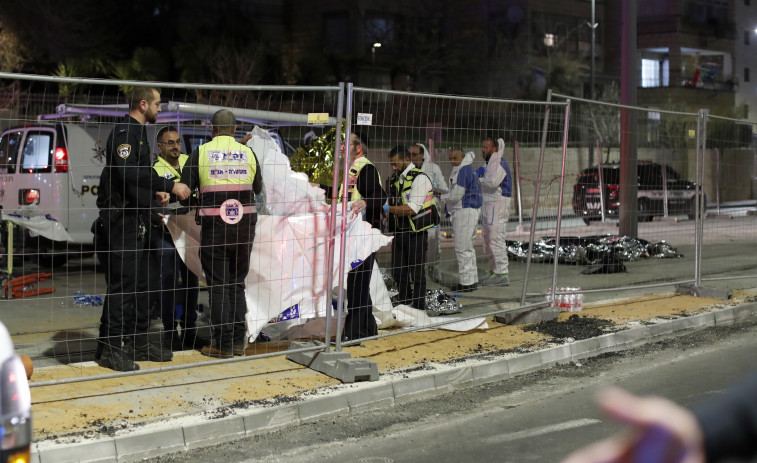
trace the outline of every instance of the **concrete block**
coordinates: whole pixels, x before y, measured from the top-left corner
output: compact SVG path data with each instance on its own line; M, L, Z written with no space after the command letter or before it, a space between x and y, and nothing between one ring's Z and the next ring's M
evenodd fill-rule
M267 431L289 426L300 424L299 409L296 404L288 404L274 407L269 409L257 410L243 416L245 431L248 434L255 434L261 431Z
M183 427L186 447L188 449L207 446L218 443L225 442L241 438L245 436L244 420L242 416L233 416L225 418L210 420L200 423L189 425Z
M349 411L349 404L345 394L337 394L339 395L328 396L305 401L298 404L300 420L304 423L339 415L347 414Z
M359 381L377 381L380 376L375 362L360 358L351 358L351 353L344 351L331 351L327 352L319 351L309 351L307 352L296 352L288 354L286 358L291 361L300 364L346 383L353 383ZM326 349L326 345L318 340L309 342L291 342L290 350L310 347Z
M731 300L733 297L733 291L729 289L699 286L692 283L687 283L685 284L679 284L675 285L675 291L682 294L687 294L699 297L713 298L725 300Z
M713 312L707 312L690 317L692 321L694 327L709 327L715 325L715 316Z
M484 382L491 380L507 379L510 375L510 366L507 359L502 359L484 364L472 366L472 375L474 381L481 379L485 380Z
M571 358L571 352L570 345L566 345L556 346L545 350L539 351L541 364L543 366L550 366L562 362L569 361Z
M438 372L434 374L434 381L435 387L440 393L447 392L468 386L473 379L473 373L471 367L466 366L442 372Z
M752 319L757 317L757 304L753 303L734 307L734 319L736 322L740 322Z
M508 359L508 365L509 367L508 371L511 376L532 371L538 368L542 365L541 360L541 356L539 352L531 352Z
M555 320L560 312L560 308L556 307L539 307L535 308L527 308L508 311L501 315L496 315L493 319L497 322L505 324L529 324L538 322Z
M434 375L424 375L426 376L421 376L399 380L393 383L394 396L396 405L406 402L430 395L436 394L435 388Z
M30 463L41 463L40 460L39 454L37 452L33 451L30 455Z
M613 334L614 344L617 347L635 345L649 338L649 329L645 326L640 326L620 331Z
M110 438L92 442L81 442L74 445L69 445L46 447L40 446L38 453L40 463L56 463L79 462L112 462L117 460L117 455L115 439Z
M735 314L733 308L727 308L714 312L715 320L715 325L729 325L734 323L735 319Z
M569 345L573 359L582 358L593 354L601 350L600 340L597 338L590 338L588 339L582 340L574 342Z
M356 412L394 406L395 401L394 396L394 389L392 384L385 384L372 387L368 387L359 389L346 394L346 396L349 406L351 412Z
M124 436L119 436L115 438L116 450L118 455L119 461L140 461L144 458L166 454L181 451L185 449L184 435L182 429L177 427L144 433Z
M614 348L617 344L617 338L615 337L615 333L610 333L612 334L607 334L596 337L599 343L600 348L599 351L605 351L609 348Z
M647 326L648 330L651 337L665 336L672 334L673 330L671 324L666 321L664 322L648 325Z

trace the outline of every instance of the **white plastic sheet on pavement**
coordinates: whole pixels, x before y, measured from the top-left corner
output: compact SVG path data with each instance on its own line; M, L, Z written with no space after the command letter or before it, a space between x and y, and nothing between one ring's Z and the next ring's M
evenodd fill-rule
M16 214L0 213L0 219L4 221L9 221L17 225L27 228L30 232L31 236L40 236L55 241L63 241L72 242L73 240L61 223L54 219L46 215L42 215L24 216Z

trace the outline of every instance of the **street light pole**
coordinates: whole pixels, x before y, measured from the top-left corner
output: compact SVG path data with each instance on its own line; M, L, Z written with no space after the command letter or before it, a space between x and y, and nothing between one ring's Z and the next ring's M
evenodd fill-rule
M595 36L597 25L595 17L595 0L591 0L591 22L589 26L591 30L590 59L590 78L589 99L594 101L595 93ZM594 144L590 142L589 149L589 165L592 166L594 162ZM598 151L597 156L601 155Z
M375 60L375 55L376 49L381 47L383 45L379 42L374 42L371 49L372 59L372 74L373 87L376 87L376 79Z

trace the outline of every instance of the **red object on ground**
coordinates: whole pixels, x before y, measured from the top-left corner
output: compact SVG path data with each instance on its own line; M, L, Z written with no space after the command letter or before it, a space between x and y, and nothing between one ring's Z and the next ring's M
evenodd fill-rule
M8 281L3 285L5 298L13 297L14 298L21 298L51 293L55 291L55 288L39 288L38 284L52 277L52 273L37 273L35 274L30 274L15 278Z

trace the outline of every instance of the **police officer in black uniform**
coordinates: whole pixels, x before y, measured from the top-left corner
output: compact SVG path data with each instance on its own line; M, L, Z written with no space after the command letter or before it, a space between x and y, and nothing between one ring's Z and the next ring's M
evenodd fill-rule
M149 224L151 203L154 197L167 204L170 192L182 199L189 197L189 188L184 184L160 177L151 167L151 154L145 129L145 123L155 123L160 109L160 95L156 88L138 87L132 92L129 116L125 120L115 126L106 144L106 162L98 192L98 205L100 212L98 239L102 241L100 249L105 251L106 279L108 288L101 319L100 344L96 358L101 366L119 371L139 370L136 360L171 361L172 351L162 349L160 343L149 343L147 334L150 320L148 298L146 228Z

